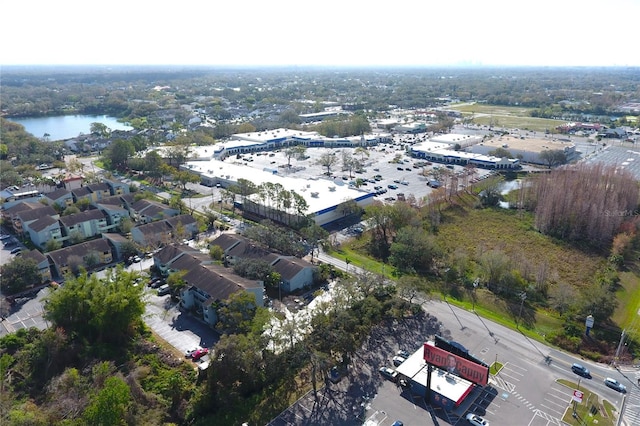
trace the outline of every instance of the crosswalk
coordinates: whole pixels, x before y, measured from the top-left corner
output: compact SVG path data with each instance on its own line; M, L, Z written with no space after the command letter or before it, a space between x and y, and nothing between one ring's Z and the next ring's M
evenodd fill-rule
M640 387L635 385L627 386L628 391L625 397L624 408L621 414L622 418L621 424L624 425L633 426L640 425ZM640 371L637 371L634 376L635 383L640 384Z

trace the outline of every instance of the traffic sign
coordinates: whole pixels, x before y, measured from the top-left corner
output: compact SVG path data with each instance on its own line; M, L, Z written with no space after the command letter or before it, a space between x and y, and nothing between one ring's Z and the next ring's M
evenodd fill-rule
M583 398L583 392L582 392L578 390L574 390L572 400L577 402L580 403L582 402Z

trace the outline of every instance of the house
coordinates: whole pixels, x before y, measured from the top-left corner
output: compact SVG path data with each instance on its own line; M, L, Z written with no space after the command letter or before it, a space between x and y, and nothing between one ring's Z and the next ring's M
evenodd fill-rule
M250 240L237 234L222 234L211 242L211 245L217 245L221 247L228 262L233 264L241 259L258 259L266 261L277 272L281 275L282 283L281 289L288 292L291 292L313 284L316 267L307 261L291 256L286 256L270 252L254 243Z
M185 254L188 253L194 254L199 252L195 249L187 245L182 245L172 244L166 246L156 253L153 258L155 267L160 271L162 275L168 275L172 270L171 264Z
M177 209L175 209L156 201L141 199L141 200L134 202L131 206L129 211L131 216L136 222L144 224L178 215L181 212Z
M14 232L18 235L23 235L25 226L45 216L49 216L56 219L60 217L57 212L52 207L37 203L29 203L29 208L18 212L13 216L12 225L13 223Z
M176 239L181 237L189 239L193 238L198 232L198 223L196 219L191 215L187 214L182 214L166 219L167 223L174 228ZM180 233L185 235L177 235Z
M61 188L51 192L44 194L44 199L48 201L51 206L56 205L62 210L74 204L74 200L73 195L68 189Z
M198 264L196 260L192 260L192 262L183 278L185 285L181 291L181 306L196 313L209 325L214 326L218 320L218 308L232 295L241 291L246 291L254 295L257 306L263 306L264 286L263 281L253 281L235 275L228 269L218 265L206 265Z
M78 273L80 266L87 270L94 270L110 264L113 260L111 248L106 239L98 239L77 244L57 250L49 252L46 255L52 268L52 276L60 278L70 273Z
M111 195L119 195L128 194L130 191L129 184L124 183L119 181L108 180L104 180L104 184L108 185L110 192Z
M61 217L60 222L63 232L64 239L87 239L98 235L104 232L108 232L113 226L108 225L106 216L102 210L92 209L70 215Z
M131 231L131 237L134 242L139 245L146 248L153 249L163 247L174 241L172 231L173 233L173 228L165 221L158 221L134 227Z
M8 203L4 203L2 206L2 217L5 222L12 222L18 213L22 211L35 209L44 206L40 203L32 200L28 201L21 201L12 204Z
M62 229L56 215L55 217L49 216L43 216L35 221L27 223L23 227L23 231L28 234L30 239L33 244L42 249L44 249L46 245L50 240L54 240L59 241L61 245L64 240L62 233Z
M42 278L42 282L46 282L51 281L51 272L49 262L46 256L37 250L31 250L27 252L23 252L22 257L24 259L31 259L35 262L39 272Z
M112 196L104 199L96 203L96 207L105 214L107 219L107 223L113 227L109 229L117 228L120 224L123 218L129 218L129 210L125 206L123 200L121 200L119 196Z
M271 264L275 271L279 273L281 277L281 287L283 291L290 292L301 289L314 283L315 266L305 260L297 258L293 256L281 256L276 261Z
M105 183L99 183L95 184L90 184L85 187L92 193L92 197L94 202L98 202L105 198L109 197L112 195L110 187Z
M103 233L101 237L108 241L112 249L113 257L116 260L123 260L124 258L123 253L125 244L133 242L131 240L124 236L118 233Z
M85 199L89 200L90 203L93 203L95 200L93 196L93 194L86 186L82 186L71 190L72 195L73 197L74 203L76 203L80 200Z

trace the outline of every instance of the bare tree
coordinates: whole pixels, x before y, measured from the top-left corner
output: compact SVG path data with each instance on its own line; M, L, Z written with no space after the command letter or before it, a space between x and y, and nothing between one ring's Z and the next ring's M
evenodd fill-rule
M561 238L573 240L585 240L597 244L608 244L623 222L632 217L639 200L639 190L633 176L627 171L599 163L595 164L585 164L553 170L548 174L540 174L534 178L529 195L529 203L535 212L535 226L542 232Z
M325 174L329 176L331 175L331 169L337 164L338 160L337 156L336 156L335 152L330 151L321 155L316 162L316 164L326 168L327 170Z

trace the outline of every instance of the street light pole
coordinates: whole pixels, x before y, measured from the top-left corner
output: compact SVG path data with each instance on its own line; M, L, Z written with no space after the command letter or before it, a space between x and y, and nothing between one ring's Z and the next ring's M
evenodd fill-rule
M517 328L519 328L519 323L521 319L521 317L524 301L525 301L527 297L526 292L522 292L520 295L521 301L521 303L518 317L516 321Z

